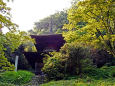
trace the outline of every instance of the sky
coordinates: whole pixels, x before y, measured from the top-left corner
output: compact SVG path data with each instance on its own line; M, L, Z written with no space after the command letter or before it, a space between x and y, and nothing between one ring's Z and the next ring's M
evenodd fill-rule
M34 24L34 22L40 21L39 20L44 18L59 11L62 11L64 9L68 9L71 5L71 0L15 0L12 2L8 3L8 6L11 7L12 21L20 26L19 27L18 29L23 31L27 31L33 28Z

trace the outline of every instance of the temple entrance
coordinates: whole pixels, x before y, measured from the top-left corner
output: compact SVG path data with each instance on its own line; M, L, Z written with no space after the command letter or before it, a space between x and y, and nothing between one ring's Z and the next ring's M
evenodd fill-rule
M43 59L44 55L43 57L42 53L46 53L54 51L59 51L59 49L63 46L65 42L64 39L61 34L54 34L52 35L31 35L31 37L35 39L36 43L35 46L37 50L37 52L24 52L24 54L29 63L35 71L36 76L37 75L42 74L41 68L43 67Z
M35 62L35 74L38 75L38 74L42 75L43 74L41 70L43 66L43 62Z

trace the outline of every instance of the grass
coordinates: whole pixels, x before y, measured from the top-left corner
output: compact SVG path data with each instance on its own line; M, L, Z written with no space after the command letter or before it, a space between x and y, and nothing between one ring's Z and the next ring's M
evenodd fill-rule
M115 86L115 79L111 79L99 80L94 80L89 78L85 79L79 79L81 78L77 79L65 80L54 81L51 81L47 83L39 85L42 86ZM6 83L4 83L0 82L0 86L17 86L17 85ZM25 86L24 85L21 85L21 86ZM27 86L29 85L25 85L26 86ZM20 85L19 85L19 86L20 86Z
M52 81L49 82L41 85L42 86L115 86L115 66L107 67L105 66L101 68L89 69L85 70L84 74L81 76L73 76L65 77L66 80Z
M16 86L16 85L8 83L4 83L0 82L0 86Z
M89 69L85 70L84 74L81 76L72 76L70 75L63 78L65 79L56 81L51 81L47 83L42 84L39 86L115 86L115 66L110 66L112 67L103 67L100 69ZM7 72L0 73L0 86L18 86L16 85L21 86L29 86L28 83L32 78L33 75L34 77L34 74L30 72L26 71L20 71L16 72L12 71L5 71Z
M27 83L31 80L34 75L33 73L27 71L23 71L21 70L16 72L14 71L8 71L1 73L0 74L0 86L6 86L8 85L3 85L9 83L8 86L11 86L10 85L11 83L11 85L12 86L12 84L19 85L21 85Z
M104 80L94 80L80 79L74 79L72 80L65 80L55 81L51 81L47 83L40 85L43 86L115 86L115 79L112 79L108 80L110 79Z

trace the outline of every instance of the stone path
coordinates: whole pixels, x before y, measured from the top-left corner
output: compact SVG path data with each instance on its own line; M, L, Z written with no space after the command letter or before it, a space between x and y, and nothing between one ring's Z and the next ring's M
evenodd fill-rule
M46 82L46 76L44 75L37 75L35 76L34 76L30 82L29 81L28 85L24 85L27 86L41 86L39 85L45 82Z

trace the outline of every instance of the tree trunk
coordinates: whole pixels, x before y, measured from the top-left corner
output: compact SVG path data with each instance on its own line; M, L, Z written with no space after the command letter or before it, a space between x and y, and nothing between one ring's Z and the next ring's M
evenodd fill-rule
M78 74L79 76L82 72L82 65L80 61L80 58L78 61Z

